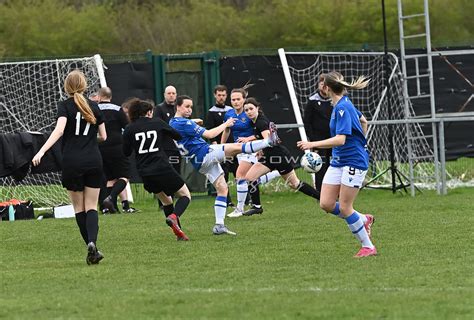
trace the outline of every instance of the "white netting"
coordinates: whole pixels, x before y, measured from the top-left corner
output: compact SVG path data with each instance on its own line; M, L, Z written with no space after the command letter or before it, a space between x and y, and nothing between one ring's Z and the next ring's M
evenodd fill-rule
M86 76L90 92L97 90L100 86L98 70L93 57L85 58L42 61L0 63L0 117L1 121L0 134L33 131L51 133L55 125L58 102L67 98L63 88L64 79L69 72L75 69L80 69ZM0 201L5 201L14 198L22 200L32 199L37 205L52 206L69 202L66 191L60 185L60 172L45 174L28 174L25 179L19 182L10 177L0 178Z
M334 71L342 73L347 81L351 81L359 76L364 75L371 79L369 86L361 90L353 90L349 92L351 100L365 116L369 120L389 120L389 106L392 113L391 120L412 118L414 114L411 104L406 111L403 95L402 75L395 55L389 55L387 59L390 71L389 100L386 99L384 79L385 75L384 54L337 53L291 54L286 54L292 80L301 113L309 98L315 91L319 74ZM433 151L424 134L419 124L402 124L393 126L395 161L405 183L410 176L409 155L410 154L408 145L410 141L414 180L416 184L433 186L435 181L434 174ZM391 173L383 174L390 166L389 129L388 125L373 125L369 127L368 140L371 157L371 165L366 179L370 179L379 175L371 184L385 185L391 183Z

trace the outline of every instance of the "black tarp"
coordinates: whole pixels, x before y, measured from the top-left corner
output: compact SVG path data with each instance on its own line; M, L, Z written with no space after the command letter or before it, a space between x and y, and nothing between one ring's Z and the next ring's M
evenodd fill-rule
M257 98L262 104L264 111L274 123L296 123L281 65L278 55L264 56L255 56L225 57L220 58L220 69L221 83L225 85L230 89L241 87L249 81L255 85L248 90L250 95ZM106 77L108 85L112 88L114 95L113 102L119 104L129 97L135 96L145 99L153 99L153 72L151 64L130 62L118 64L107 64ZM441 57L434 57L433 62L436 108L438 113L457 112L473 93L472 87ZM445 135L446 155L449 160L464 156L474 157L474 122L446 122ZM474 69L474 55L465 55L447 56L448 61L462 73L468 80L473 81ZM280 132L285 144L295 155L300 153L294 145L299 138L298 130L280 130ZM417 115L430 114L429 98L415 102L414 108ZM308 59L293 57L291 64L308 65ZM464 111L474 112L474 99L464 107ZM409 76L415 73L413 64L407 64ZM430 134L431 125L423 125L424 134ZM426 64L420 63L420 73L426 72ZM421 91L426 92L427 82L421 84ZM411 50L407 54L421 53L421 50Z

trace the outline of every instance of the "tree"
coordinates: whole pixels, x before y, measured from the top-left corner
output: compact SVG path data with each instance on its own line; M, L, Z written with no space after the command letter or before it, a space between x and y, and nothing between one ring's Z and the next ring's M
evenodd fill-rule
M212 50L304 47L321 50L359 50L366 47L380 50L383 44L381 0L154 0L6 0L0 3L0 56L30 56L87 55L99 52L116 54L145 51L149 49L156 53L172 53L195 52ZM461 44L473 44L474 33L470 16L474 10L474 0L431 0L430 5L430 15L432 42L434 47ZM397 0L386 0L386 18L389 48L399 48ZM424 10L422 0L412 1L404 0L404 14L420 13ZM406 21L405 30L407 34L424 33L423 19ZM408 47L418 47L426 45L423 38L407 42Z

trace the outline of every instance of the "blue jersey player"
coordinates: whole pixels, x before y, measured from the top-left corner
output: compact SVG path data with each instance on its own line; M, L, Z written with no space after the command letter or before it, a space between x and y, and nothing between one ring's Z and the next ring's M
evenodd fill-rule
M321 193L320 205L322 209L346 220L350 230L361 243L362 247L354 257L358 258L376 255L377 251L370 238L371 228L374 221L373 216L368 214L364 215L354 210L353 204L366 175L368 167L369 158L366 144L367 120L344 93L349 89L364 89L368 84L369 80L361 77L349 84L339 72L331 72L326 75L324 84L334 107L331 115L330 126L331 138L312 142L298 141L297 146L304 150L314 148L333 148L330 166L324 177Z
M230 118L219 126L209 130L196 124L190 117L192 113L193 101L189 96L179 96L176 101L176 112L175 117L170 120L170 126L179 132L182 138L176 142L181 153L186 157L186 161L190 161L195 169L206 176L209 181L213 184L217 191L217 195L214 206L215 214L215 225L212 230L215 235L226 234L235 235L236 233L231 231L225 226L224 222L227 205L227 197L228 187L223 174L224 173L220 165L227 157L232 157L240 153L254 153L265 148L273 146L281 143L276 131L276 127L272 122L270 125L270 136L266 139L253 141L244 143L212 144L212 146L203 139L211 139L222 133L226 128L234 126L235 118Z

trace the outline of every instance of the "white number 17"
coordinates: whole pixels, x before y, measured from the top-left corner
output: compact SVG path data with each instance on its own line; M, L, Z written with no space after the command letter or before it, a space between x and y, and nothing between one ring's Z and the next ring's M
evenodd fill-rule
M78 113L77 111L76 118L76 122L75 135L80 135L80 120L83 119L84 119L79 111ZM86 136L88 133L90 127L90 123L88 122L87 122L83 133L82 135Z

